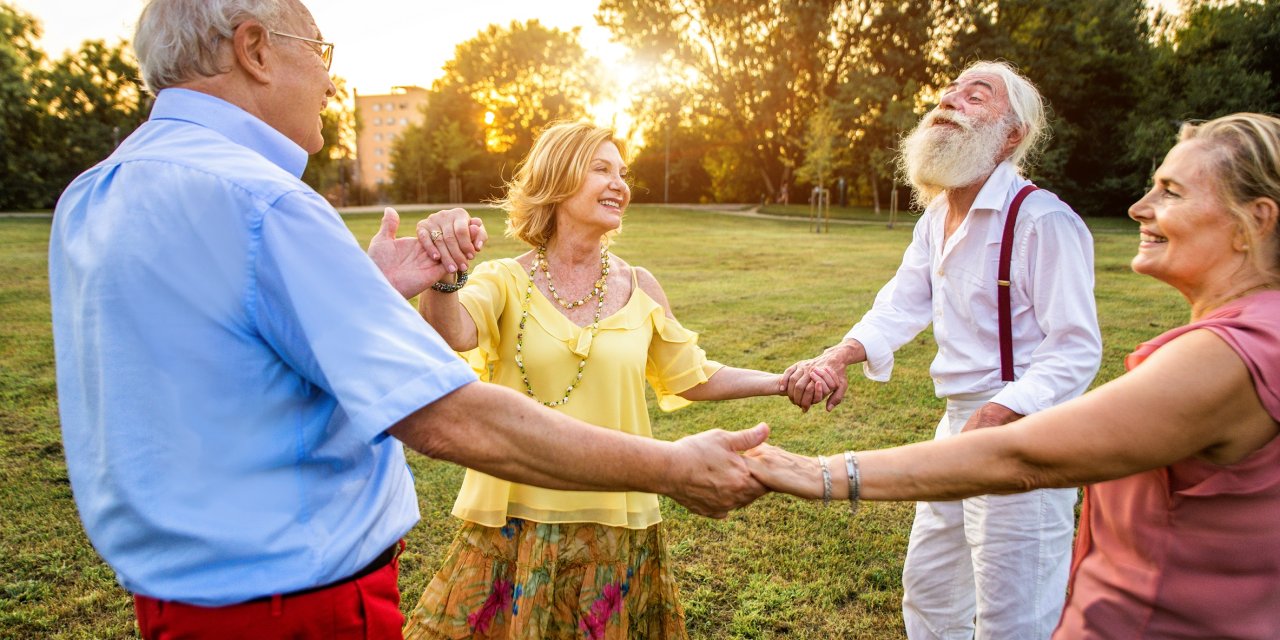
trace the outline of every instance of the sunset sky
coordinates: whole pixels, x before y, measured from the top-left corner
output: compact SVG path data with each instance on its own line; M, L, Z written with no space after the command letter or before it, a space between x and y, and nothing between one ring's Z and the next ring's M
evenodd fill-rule
M382 93L396 85L418 85L426 87L441 74L441 66L452 57L456 45L472 37L491 23L507 24L514 20L538 19L545 25L562 29L582 27L581 42L607 65L625 56L625 49L609 42L609 31L597 26L593 16L599 0L464 0L451 2L411 0L304 0L326 39L336 44L332 72L347 79L360 93ZM142 4L142 0L7 0L39 19L43 27L42 48L53 58L89 39L104 39L111 42L130 37Z

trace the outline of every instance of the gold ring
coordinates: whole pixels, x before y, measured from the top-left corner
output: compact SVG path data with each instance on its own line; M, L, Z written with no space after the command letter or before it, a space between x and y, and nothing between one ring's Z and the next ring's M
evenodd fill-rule
M442 238L444 234L440 229L430 230L430 237L434 240L438 240Z

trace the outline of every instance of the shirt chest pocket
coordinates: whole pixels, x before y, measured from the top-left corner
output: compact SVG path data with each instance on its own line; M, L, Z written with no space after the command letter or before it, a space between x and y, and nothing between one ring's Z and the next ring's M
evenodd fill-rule
M955 286L960 307L968 309L971 314L989 313L995 309L999 261L999 246L997 242L986 247L982 258L961 263L957 261L956 265L948 270L953 277L948 278L948 286Z

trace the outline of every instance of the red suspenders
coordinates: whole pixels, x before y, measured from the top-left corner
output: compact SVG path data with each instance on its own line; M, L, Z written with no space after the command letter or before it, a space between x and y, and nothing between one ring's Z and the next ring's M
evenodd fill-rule
M1039 188L1030 183L1021 189L1013 200L1004 227L999 259L999 265L997 285L997 293L1000 355L1002 381L1011 382L1015 379L1014 370L1011 323L1010 279L1011 259L1015 225L1020 208L1027 195Z

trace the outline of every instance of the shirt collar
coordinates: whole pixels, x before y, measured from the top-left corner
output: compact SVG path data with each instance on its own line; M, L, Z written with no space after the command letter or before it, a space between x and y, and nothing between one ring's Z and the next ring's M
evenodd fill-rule
M989 210L998 212L1003 210L1007 203L1010 186L1018 176L1016 169L1010 161L1006 160L999 164L981 188L969 211L984 210Z
M149 120L179 120L208 128L219 133L235 143L248 148L295 176L300 178L306 166L308 155L306 151L278 131L250 113L231 103L211 95L187 89L169 88L158 93Z

